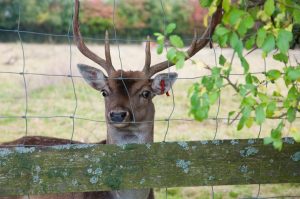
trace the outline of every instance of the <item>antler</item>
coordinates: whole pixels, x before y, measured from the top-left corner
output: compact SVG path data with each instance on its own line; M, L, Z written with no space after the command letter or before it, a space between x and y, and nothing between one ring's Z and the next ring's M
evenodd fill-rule
M145 59L145 65L143 69L143 73L144 71L146 75L149 71L151 63L151 59L150 44L150 38L151 37L147 36L147 39L145 51L146 56Z
M74 39L77 46L81 53L90 59L98 64L103 67L109 76L115 70L113 66L111 61L110 50L108 34L107 30L105 36L105 54L106 60L98 56L94 53L88 48L87 47L84 42L80 32L79 21L79 8L80 4L79 0L75 0L75 8L73 20L73 29Z
M208 28L206 29L201 38L198 38L197 33L197 31L195 31L193 40L189 48L186 52L188 56L184 59L186 60L190 58L203 48L205 47L208 42L210 42L212 33L213 33L217 25L221 22L222 16L222 4L221 2L216 11L213 15L211 19L211 22ZM147 61L149 58L150 60L150 55L148 55L150 52L150 50L147 50L149 47L149 41L147 41L146 50L146 62L143 72L149 77L150 77L159 72L174 65L174 63L167 61L169 60L150 66L150 61ZM149 65L146 64L149 63Z

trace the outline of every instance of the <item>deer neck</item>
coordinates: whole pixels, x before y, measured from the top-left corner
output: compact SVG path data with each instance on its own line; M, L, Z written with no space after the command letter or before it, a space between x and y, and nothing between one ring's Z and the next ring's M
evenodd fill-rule
M128 127L124 128L117 128L107 122L107 144L115 144L120 145L134 143L142 144L145 143L153 143L153 134L154 122L138 122L134 124L132 124ZM150 189L137 189L135 190L131 189L126 190L121 190L111 191L110 193L113 199L147 199L150 193ZM144 121L154 121L154 113L155 111L153 107L149 113L144 119Z
M151 102L148 106L146 111L142 112L142 113L137 110L135 114L135 119L136 123L132 122L129 126L122 128L118 128L108 122L107 123L107 144L115 144L119 145L135 143L140 144L148 143L152 143L154 138L153 134L154 124L153 120L154 122L155 111L154 104Z
M154 128L153 122L148 122L144 123L140 122L139 123L133 124L128 127L124 128L117 128L113 126L108 124L107 133L107 144L115 144L120 145L125 144L136 143L140 144L147 143L152 143L153 141L153 126ZM148 121L153 121L154 117L153 119Z

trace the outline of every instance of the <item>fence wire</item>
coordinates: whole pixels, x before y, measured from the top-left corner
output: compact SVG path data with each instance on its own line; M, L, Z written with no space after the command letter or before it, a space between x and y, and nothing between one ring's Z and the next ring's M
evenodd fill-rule
M82 78L81 76L75 75L72 67L73 63L72 42L73 44L72 25L73 15L70 21L67 34L57 34L37 32L29 31L20 29L22 10L21 6L19 5L18 19L17 24L17 29L14 30L10 29L0 28L0 32L6 32L17 33L22 53L22 69L20 72L0 71L0 75L12 75L21 76L23 81L24 93L25 109L23 115L0 115L0 119L22 119L25 123L24 135L28 136L28 119L40 119L63 118L70 119L72 126L71 130L70 143L73 142L76 125L76 121L79 120L105 124L106 120L96 120L91 118L76 116L78 105L78 100L75 82L75 78ZM28 95L27 76L59 77L64 78L69 78L71 82L75 104L71 115L29 115L28 112L29 108L28 99ZM67 38L68 42L69 58L69 70L68 74L56 74L42 73L26 72L26 67L27 67L23 42L22 34L40 35L41 36L62 37ZM171 101L171 110L167 118L156 119L149 121L141 121L143 122L136 121L135 112L135 107L130 99L130 95L127 86L123 80L132 79L136 80L142 78L129 78L123 77L123 72L121 73L121 79L129 99L131 112L133 113L133 121L127 123L135 124L146 123L162 122L166 123L166 129L162 141L166 142L169 131L171 121L190 122L197 122L196 120L189 118L174 118L173 114L176 108L174 89L171 87L172 100ZM114 38L110 38L109 40L114 42L117 46L118 55L121 68L121 71L123 71L123 64L121 52L120 42L135 43L147 42L149 40L137 39L128 39L118 38L117 33L115 14L117 10L117 4L116 0L113 0L113 15L111 16L113 20L113 30ZM230 119L227 117L220 117L219 115L222 102L221 93L220 89L220 96L217 103L216 114L214 117L209 117L207 120L215 121L215 128L212 139L216 140L219 130L219 125L220 121L225 122ZM258 184L257 192L254 197L247 197L250 198L262 199L265 198L300 198L300 196L281 195L266 197L261 197L261 185ZM168 21L165 9L164 0L158 0L161 5L161 11L163 18L163 30L165 34ZM264 70L262 71L249 73L253 75L266 74L267 70L267 66L266 59L264 59ZM189 77L179 77L178 80L200 80L204 75L199 76ZM100 38L84 37L85 40L90 41L97 41L104 42L105 38ZM218 66L216 47L214 45L212 49L214 56L214 65ZM211 198L215 199L215 191L214 186L211 186ZM263 125L260 124L257 138L260 138ZM240 76L245 75L242 73L233 73L229 76ZM230 123L240 120L240 117L232 118ZM168 189L166 186L165 191L165 198L168 198ZM230 64L231 66L233 64L234 56L233 52ZM186 37L182 40L191 41L194 39ZM166 45L164 50L168 51L168 46ZM268 88L267 80L264 87ZM208 38L202 38L212 40L211 36ZM170 67L168 67L168 73L170 73ZM115 78L108 77L108 79L113 79ZM25 145L28 146L37 146L35 145ZM17 145L9 145L12 146L19 146ZM73 7L71 8L73 13Z

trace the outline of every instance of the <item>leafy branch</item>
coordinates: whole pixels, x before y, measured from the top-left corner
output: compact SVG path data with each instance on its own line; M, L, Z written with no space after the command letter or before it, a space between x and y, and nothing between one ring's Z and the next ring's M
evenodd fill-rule
M228 121L233 118L232 122L238 119L237 130L240 130L246 127L250 128L254 123L261 125L268 119L275 119L279 120L277 127L271 130L270 137L265 138L265 144L271 144L278 149L282 149L282 143L281 136L288 122L292 125L300 111L300 90L299 86L300 80L300 67L299 63L293 66L289 63L289 58L288 51L293 40L293 27L300 24L300 6L296 1L288 0L258 0L260 1L246 0L240 1L233 3L229 0L200 0L201 5L209 9L208 15L212 15L221 3L224 12L222 21L216 28L212 37L213 42L217 43L221 47L231 47L238 57L243 68L243 83L233 82L230 78L232 70L232 65L233 55L229 63L224 55L219 55L219 65L211 67L206 65L211 74L201 78L200 82L194 84L189 91L190 101L190 113L197 121L202 121L208 118L209 113L211 106L215 104L220 96L221 90L228 86L232 87L241 102L238 110L233 110L228 113ZM169 38L172 47L168 50L167 55L168 60L176 64L177 68L181 68L186 56L181 49L183 48L183 43L179 36L169 35L175 30L176 24L170 24L165 34L156 34L158 43L158 53L161 53L164 47L166 38ZM243 51L249 51L248 54L257 49L262 50L262 57L265 58L271 54L273 59L283 63L284 67L279 70L275 69L269 70L262 74L263 78L249 72L251 67L246 58ZM295 127L290 127L289 131L296 141L300 141L300 131ZM279 82L284 82L283 89L278 88ZM267 85L274 85L271 88Z

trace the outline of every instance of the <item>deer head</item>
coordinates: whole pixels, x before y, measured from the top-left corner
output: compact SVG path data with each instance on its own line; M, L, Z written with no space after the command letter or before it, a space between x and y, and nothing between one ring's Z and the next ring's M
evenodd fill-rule
M73 22L73 31L76 44L81 53L101 66L107 74L107 76L100 70L84 64L78 64L79 70L86 82L93 88L101 92L105 100L105 115L108 127L108 143L119 143L121 138L122 139L134 131L138 133L147 132L145 136L137 142L144 143L153 141L153 122L141 123L144 121L153 121L155 109L152 100L154 96L164 94L170 90L177 77L177 73L167 73L157 74L157 73L174 65L174 63L167 61L162 62L151 66L150 41L149 36L147 41L145 51L146 55L144 67L142 71L128 71L116 70L113 66L110 54L110 48L108 34L107 30L105 36L105 59L98 56L89 49L85 44L81 35L78 17L79 13L79 0L75 0L75 10ZM215 28L220 21L222 16L222 9L219 7L213 17L210 25L204 33L202 37L198 38L197 32L195 30L194 38L187 52L187 60L204 47L210 41L210 37ZM122 133L123 137L115 139L116 135ZM154 78L151 78L156 74Z

